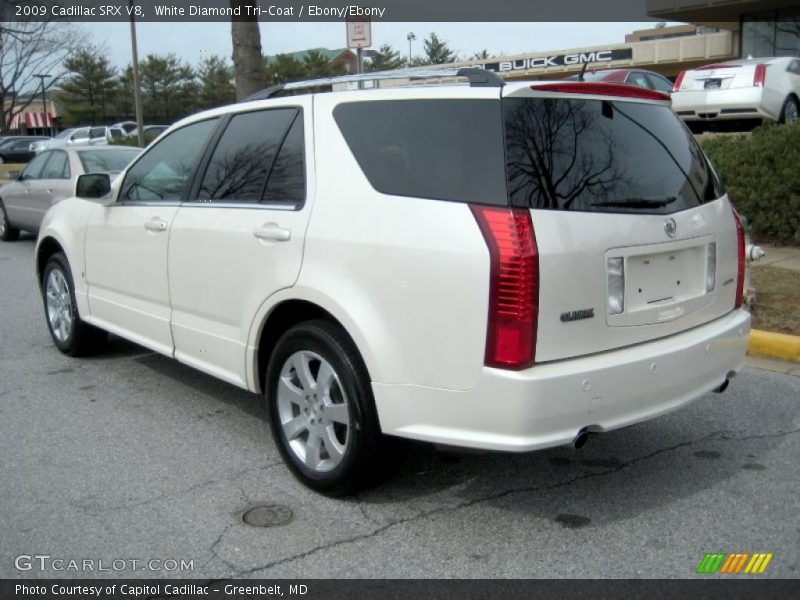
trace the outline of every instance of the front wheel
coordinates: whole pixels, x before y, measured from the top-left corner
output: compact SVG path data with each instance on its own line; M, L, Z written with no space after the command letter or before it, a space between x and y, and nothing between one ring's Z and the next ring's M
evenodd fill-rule
M273 437L281 454L295 476L310 488L331 495L340 495L356 491L375 481L384 470L377 468L383 445L368 374L361 358L350 339L340 327L323 320L313 320L294 326L279 339L267 368L265 389Z
M794 96L789 96L784 103L781 111L780 122L788 124L796 123L800 114L800 105Z
M73 282L67 260L63 253L57 253L49 258L43 274L42 285L45 314L51 336L57 348L66 355L75 356L89 354L98 348L107 337L107 333L82 321L78 313Z
M2 202L0 202L0 240L5 241L14 241L18 239L20 233L19 229L13 227L8 219L5 208Z

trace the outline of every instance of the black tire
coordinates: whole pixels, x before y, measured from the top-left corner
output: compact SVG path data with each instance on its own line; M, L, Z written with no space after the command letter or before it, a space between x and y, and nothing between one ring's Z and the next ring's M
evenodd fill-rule
M298 324L290 329L278 340L267 367L265 379L265 398L274 440L283 458L296 478L312 489L331 496L339 496L355 492L375 484L385 476L387 469L379 467L385 447L378 420L371 388L371 381L363 361L350 338L342 328L326 320L313 320ZM336 466L326 471L310 468L290 445L282 423L278 390L279 378L284 367L293 371L289 359L299 353L315 355L327 362L337 377L328 397L333 398L335 387L338 398L348 405L349 427L343 453ZM302 444L310 442L312 431L310 424L305 430L306 440L299 435L292 439ZM330 460L335 460L325 446L328 442L323 439L322 448L316 455L328 454ZM316 413L322 416L317 431L325 429L324 413ZM327 427L333 428L337 425L331 420L327 420ZM290 406L295 410L295 405L283 402L283 407ZM319 377L321 361L314 376ZM307 418L300 414L298 405L297 417ZM309 363L309 371L313 371L314 365ZM309 419L313 416L305 409Z
M47 262L42 277L41 285L45 317L51 337L57 347L62 353L72 356L88 355L95 352L107 341L107 332L97 328L81 320L78 311L75 296L74 285L68 262L64 254L59 252L52 255ZM60 335L56 333L53 321L50 317L50 309L48 305L48 283L53 272L58 272L66 283L68 294L61 299L61 303L71 314L71 322L66 335Z
M20 230L12 226L8 219L5 208L1 200L0 203L0 240L8 242L9 241L15 241L19 238Z
M795 96L788 96L782 107L779 122L782 123L795 123L799 121L798 116L800 116L800 104Z

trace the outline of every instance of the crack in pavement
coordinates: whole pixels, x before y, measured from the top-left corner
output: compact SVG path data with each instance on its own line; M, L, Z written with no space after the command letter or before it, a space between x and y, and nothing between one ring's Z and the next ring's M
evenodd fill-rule
M241 577L303 559L316 553L352 543L377 537L391 528L409 523L447 512L452 512L471 507L484 502L500 499L513 495L535 492L543 492L569 486L587 479L613 474L642 462L650 460L660 455L698 444L710 441L746 441L769 438L783 437L800 433L800 428L776 433L744 436L735 436L736 432L723 430L712 432L702 437L661 448L606 469L582 474L553 484L542 486L528 486L504 490L488 495L475 498L453 505L420 512L412 516L397 520L379 527L370 532L353 536L318 546L292 556L283 558L260 566L244 570L237 569L226 562L226 566L231 566L235 576Z
M70 503L89 515L99 515L111 512L123 511L148 505L152 503L182 495L197 489L223 482L232 482L241 477L249 473L272 468L284 463L279 461L256 467L251 467L236 472L227 476L194 484L188 487L178 490L165 491L158 495L146 500L122 504L114 506L108 506L98 509L94 509L80 504L74 501Z

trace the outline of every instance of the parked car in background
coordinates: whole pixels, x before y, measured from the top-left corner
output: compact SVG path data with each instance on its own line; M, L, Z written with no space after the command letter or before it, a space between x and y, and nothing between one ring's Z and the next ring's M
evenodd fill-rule
M30 148L35 152L40 152L46 149L76 145L105 145L112 141L121 139L126 136L125 130L119 127L107 126L93 126L68 129L63 131L53 138L42 142L37 142Z
M5 163L27 163L35 154L30 148L32 142L45 141L52 139L44 136L11 136L4 139L0 140L0 164Z
M0 239L7 241L17 239L21 230L37 233L45 212L54 204L75 194L75 183L79 175L87 173L119 173L140 153L140 149L114 146L74 146L67 148L48 149L38 154L18 176L17 180L0 187Z
M765 121L784 123L795 123L800 113L800 59L793 57L777 57L734 60L708 65L680 73L676 79L672 96L674 111L695 131L728 123L746 123L755 124Z
M652 71L639 69L599 69L583 73L583 81L589 82L598 81L613 83L621 83L632 85L665 93L671 93L673 88L673 83L661 74ZM581 74L576 74L567 78L567 80L580 80Z
M143 129L145 136L150 136L153 140L167 130L171 126L167 125L146 125Z
M134 121L122 121L113 124L109 127L116 128L120 128L124 130L126 135L130 134L136 131L138 127L137 123Z
M276 445L294 474L307 485L331 494L351 491L387 468L381 436L386 434L452 446L520 452L586 442L590 435L641 422L678 408L712 390L723 391L744 363L750 316L741 306L744 277L744 236L740 221L702 150L670 108L670 96L653 90L611 83L504 81L481 70L465 70L473 85L410 86L253 99L187 117L152 144L113 182L103 175L85 175L78 181L79 194L51 208L42 224L34 261L43 297L45 323L58 350L72 356L96 349L109 331L264 397Z

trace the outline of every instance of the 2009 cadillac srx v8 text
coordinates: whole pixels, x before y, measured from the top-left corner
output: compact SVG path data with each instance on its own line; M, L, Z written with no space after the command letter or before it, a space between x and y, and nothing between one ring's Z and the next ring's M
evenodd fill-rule
M71 356L89 352L109 331L265 397L275 441L291 470L305 483L328 494L353 490L379 471L383 434L454 446L520 452L585 441L588 432L603 432L653 418L725 385L743 365L750 318L741 307L744 276L744 235L739 219L702 151L661 93L614 83L562 82L507 83L466 69L470 83L287 95L289 90L191 116L170 128L111 184L107 175L86 175L78 182L78 196L55 205L45 216L37 247L37 265L48 325L56 346Z

